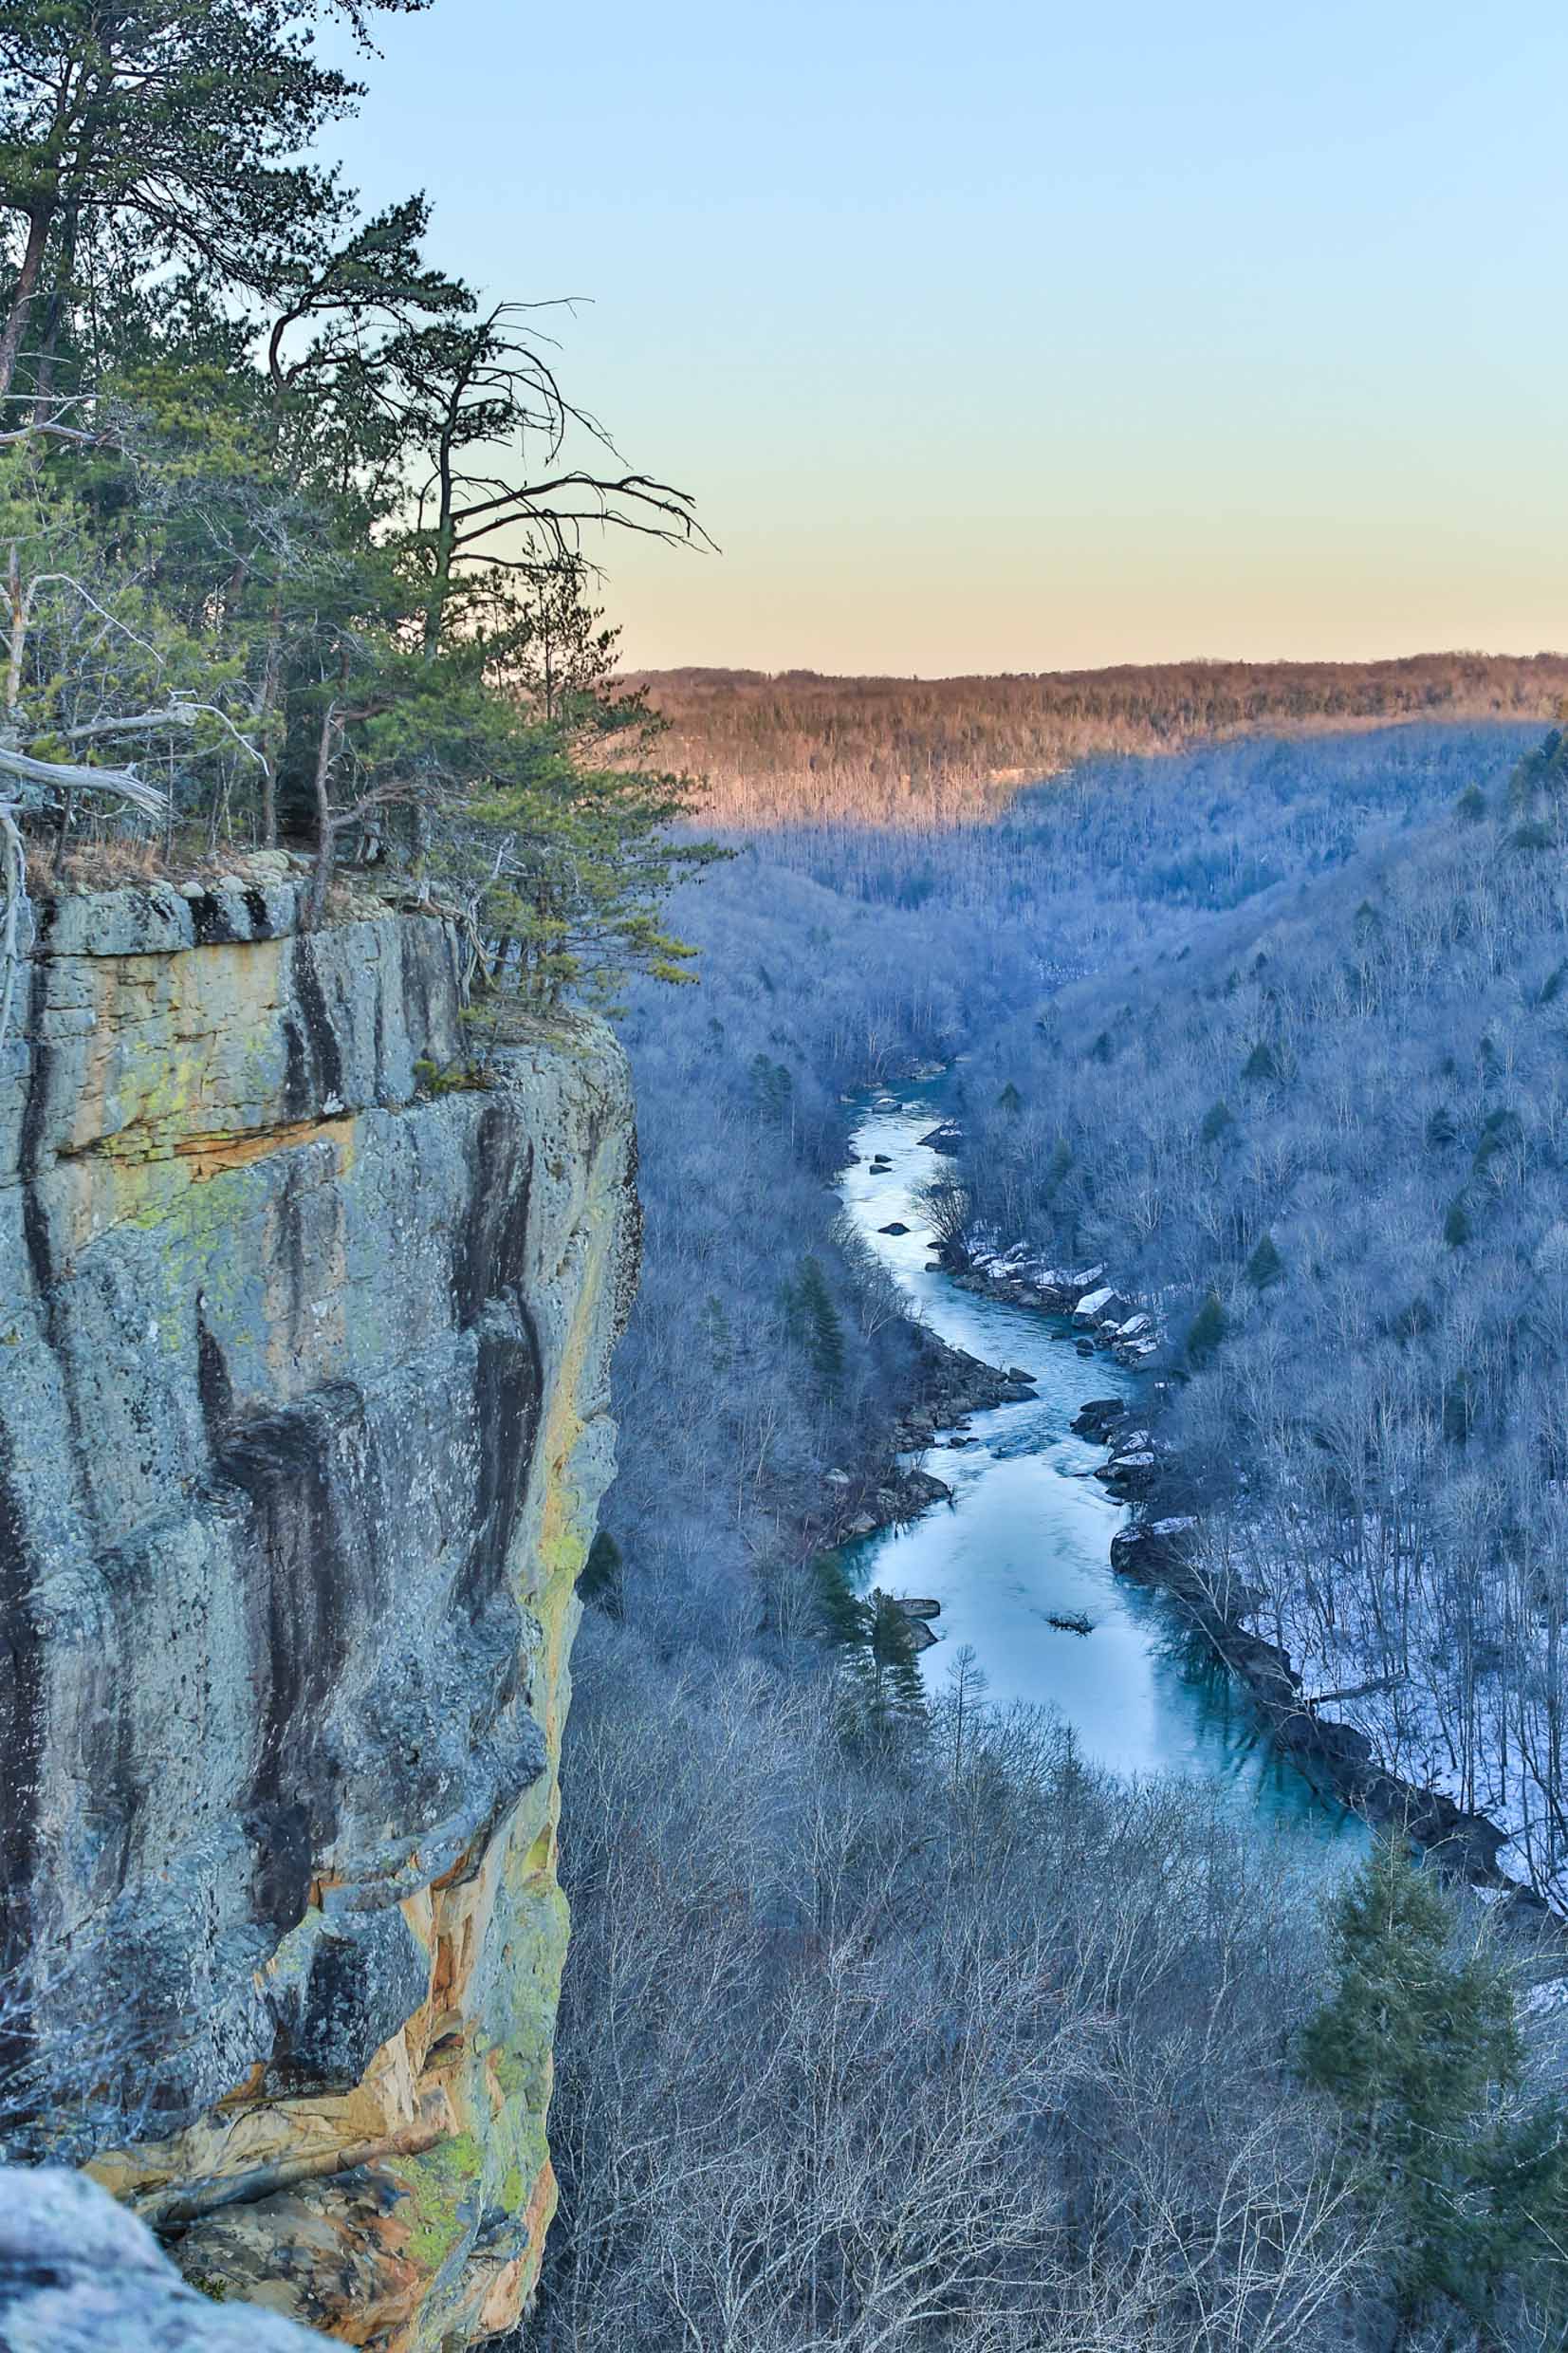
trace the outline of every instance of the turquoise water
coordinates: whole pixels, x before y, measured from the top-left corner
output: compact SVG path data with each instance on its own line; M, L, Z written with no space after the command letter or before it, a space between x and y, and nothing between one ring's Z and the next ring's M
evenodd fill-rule
M995 1365L1026 1369L1040 1383L1036 1399L972 1417L964 1448L937 1444L921 1459L955 1491L951 1508L938 1507L903 1530L883 1531L852 1547L848 1556L858 1583L940 1602L936 1644L921 1660L929 1683L939 1682L957 1644L972 1643L995 1704L1023 1700L1053 1707L1073 1728L1084 1759L1124 1774L1200 1776L1293 1838L1302 1834L1350 1862L1367 1836L1359 1820L1316 1788L1274 1748L1240 1689L1182 1629L1167 1603L1117 1578L1108 1565L1111 1539L1127 1515L1090 1475L1105 1452L1072 1436L1069 1424L1086 1399L1119 1394L1135 1399L1138 1380L1105 1356L1080 1357L1058 1320L968 1292L929 1265L932 1245L918 1192L948 1164L917 1139L936 1123L941 1097L906 1088L895 1108L867 1107L840 1189L850 1217L940 1337ZM1051 1615L1088 1617L1087 1636L1051 1626ZM911 1227L905 1237L877 1231L893 1221ZM873 1175L869 1160L880 1153L892 1168Z

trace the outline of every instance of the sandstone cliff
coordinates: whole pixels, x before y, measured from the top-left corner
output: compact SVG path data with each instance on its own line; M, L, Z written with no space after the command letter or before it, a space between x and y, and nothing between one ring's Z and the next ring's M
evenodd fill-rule
M441 922L375 904L307 936L283 862L254 861L244 879L198 892L160 885L61 900L45 912L21 1032L0 1048L0 1735L7 1796L0 1854L11 1943L44 1959L36 2020L46 2065L82 2072L83 2050L129 2051L145 2103L131 2142L97 2155L90 2170L157 2227L186 2274L387 2353L457 2345L509 2325L533 2286L553 2194L544 2129L565 1913L555 1877L556 1767L579 1569L611 1466L607 1361L634 1280L633 1133L624 1062L601 1028L566 1019L499 1056L484 1085L464 1079L455 939Z

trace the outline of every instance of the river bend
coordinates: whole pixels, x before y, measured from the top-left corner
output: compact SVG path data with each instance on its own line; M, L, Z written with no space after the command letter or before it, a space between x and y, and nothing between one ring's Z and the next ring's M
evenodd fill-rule
M964 1444L937 1443L922 1460L954 1490L954 1505L859 1542L848 1554L858 1584L940 1602L936 1646L922 1658L929 1683L942 1677L958 1644L972 1643L994 1704L1024 1700L1053 1707L1073 1729L1084 1760L1125 1774L1202 1777L1271 1827L1352 1858L1365 1842L1363 1825L1275 1750L1243 1693L1179 1625L1163 1599L1117 1578L1109 1566L1110 1540L1126 1516L1091 1475L1105 1451L1073 1436L1068 1425L1088 1398L1136 1394L1137 1379L1105 1355L1079 1356L1059 1319L970 1293L935 1267L920 1192L948 1163L918 1140L939 1121L943 1101L934 1088L905 1088L897 1101L879 1095L858 1120L841 1192L846 1213L938 1336L993 1364L1024 1368L1040 1383L1037 1398L973 1416ZM1086 1635L1052 1623L1053 1619L1089 1621ZM910 1228L903 1236L880 1231L893 1223Z

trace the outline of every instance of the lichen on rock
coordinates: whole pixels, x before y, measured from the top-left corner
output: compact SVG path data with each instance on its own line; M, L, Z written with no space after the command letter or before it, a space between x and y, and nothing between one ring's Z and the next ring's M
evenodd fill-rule
M94 2157L93 2172L160 2228L181 2265L347 2341L412 2353L509 2325L534 2284L551 2196L543 2121L566 1914L555 1879L556 1769L580 1570L613 1462L607 1363L634 1277L633 1135L625 1063L601 1027L569 1016L495 1059L484 1087L426 1085L462 1061L457 941L439 920L385 910L304 935L290 886L185 896L163 886L59 901L38 942L26 1017L0 1063L0 1582L11 1641L0 1669L0 1744L13 1798L0 1841L9 1913L40 1969L46 2048L111 2019L128 2049L156 2054L133 2138Z

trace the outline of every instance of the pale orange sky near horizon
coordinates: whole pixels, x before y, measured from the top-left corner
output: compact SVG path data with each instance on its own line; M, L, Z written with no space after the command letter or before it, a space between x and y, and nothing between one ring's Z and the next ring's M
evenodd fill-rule
M627 459L693 491L720 556L617 540L603 551L627 663L932 676L1188 658L1359 658L1454 648L1527 653L1568 644L1568 500L1560 396L1568 352L1562 262L1568 171L1552 104L1568 66L1568 24L1541 0L1492 20L1446 0L1326 0L1296 16L1204 0L1179 19L1143 0L1098 23L1039 0L980 0L962 21L932 0L799 0L789 12L676 0L657 15L603 0L587 59L581 29L494 0L439 0L428 15L387 22L364 115L346 139L348 173L378 201L421 179L435 204L435 253L497 295L593 297L560 327L567 387L608 420Z

